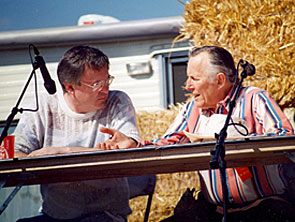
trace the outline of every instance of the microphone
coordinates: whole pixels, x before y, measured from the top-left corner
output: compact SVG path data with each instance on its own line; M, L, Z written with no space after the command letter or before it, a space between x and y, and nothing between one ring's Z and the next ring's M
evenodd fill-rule
M56 87L55 83L51 78L47 69L46 66L45 62L42 56L40 56L40 54L38 50L34 45L33 47L35 55L35 60L36 58L37 63L40 68L41 73L43 77L44 82L44 86L48 92L50 94L54 94L56 91Z
M249 61L243 60L241 58L240 63L242 67L246 72L247 75L249 76L253 76L255 74L256 70L254 65L249 63L247 62Z

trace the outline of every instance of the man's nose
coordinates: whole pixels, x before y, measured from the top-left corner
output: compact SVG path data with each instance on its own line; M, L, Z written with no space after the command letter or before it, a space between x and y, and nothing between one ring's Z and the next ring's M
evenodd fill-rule
M190 79L188 78L186 81L185 85L185 89L188 91L191 91L192 89L192 87Z

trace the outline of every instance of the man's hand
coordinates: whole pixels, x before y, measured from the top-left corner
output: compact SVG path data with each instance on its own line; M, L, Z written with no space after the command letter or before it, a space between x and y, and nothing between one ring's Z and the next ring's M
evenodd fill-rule
M51 155L64 154L82 152L89 152L94 151L99 149L95 148L79 147L43 147L43 148L35 150L28 155L28 157L33 157Z
M32 151L28 156L29 157L35 157L40 156L53 155L57 154L64 153L66 148L64 147L63 146L64 152L60 152L62 151L58 148L56 147L43 147L43 148Z
M133 139L129 137L117 130L103 127L100 127L100 131L104 133L110 134L112 136L110 139L96 145L98 149L107 150L124 148L132 148L137 146L137 144Z

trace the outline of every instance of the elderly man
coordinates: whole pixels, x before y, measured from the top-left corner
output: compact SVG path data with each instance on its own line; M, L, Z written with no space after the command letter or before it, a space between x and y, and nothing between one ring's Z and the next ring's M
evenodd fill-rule
M86 46L76 46L67 51L59 62L57 72L62 91L53 96L45 95L40 99L40 106L38 111L34 113L25 112L21 117L20 121L15 131L15 140L16 157L52 155L63 153L84 152L96 149L96 144L108 139L108 135L99 132L99 125L116 129L135 139L140 139L136 124L135 111L130 99L126 94L120 91L110 91L109 87L114 77L109 74L109 61L107 56L98 49ZM116 221L120 222L127 221L127 215L131 213L129 206L129 187L126 178L107 179L49 184L41 185L41 193L43 201L42 208L42 214L33 218L22 219L18 221L51 221L101 221L105 222Z
M228 113L230 94L233 88L236 70L233 59L230 53L221 47L211 46L206 46L199 48L194 48L191 53L187 68L187 76L186 89L192 92L193 98L187 102L165 134L162 138L152 141L146 141L142 140L137 144L116 130L103 128L101 132L110 133L113 137L103 143L98 144L98 147L109 149L123 147L125 142L130 141L128 147L134 147L140 145L163 145L190 142L185 132L202 134L208 121L213 117L222 118ZM237 100L235 108L231 117L243 120L246 124L250 135L288 135L293 134L292 126L277 104L267 92L261 89L253 87L243 87ZM233 207L237 207L244 206L256 200L270 196L278 196L284 194L286 190L286 181L281 171L281 167L277 165L271 165L269 166L254 166L240 169L230 168L226 169L226 176L229 204ZM205 170L200 172L201 188L203 193L207 201L215 205L222 205L222 193L220 177L218 170ZM208 134L214 132L204 132Z

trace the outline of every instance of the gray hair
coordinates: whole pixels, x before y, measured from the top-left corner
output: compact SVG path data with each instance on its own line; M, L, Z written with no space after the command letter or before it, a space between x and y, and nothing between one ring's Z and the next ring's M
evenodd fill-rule
M203 52L207 52L209 54L210 62L214 67L216 72L210 72L210 80L213 80L218 71L224 73L230 82L234 82L236 77L236 70L233 58L231 54L226 50L220 47L216 46L203 46L205 47L196 48L198 47L193 48L190 52L190 57L193 57L198 55Z
M105 67L109 67L109 60L107 56L103 52L96 48L88 46L75 46L68 50L61 59L58 65L57 72L59 80L64 92L66 92L65 83L69 83L75 85L80 84L80 80L86 68L90 68L99 70Z

